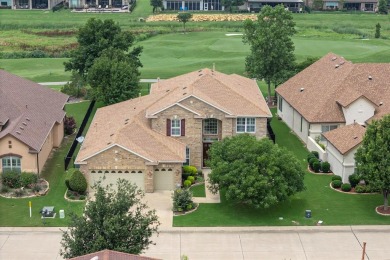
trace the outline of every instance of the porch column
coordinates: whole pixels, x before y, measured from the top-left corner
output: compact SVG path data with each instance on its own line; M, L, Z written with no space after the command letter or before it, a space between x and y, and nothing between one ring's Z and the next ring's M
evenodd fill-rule
M29 0L29 9L32 9L32 0Z
M97 0L95 2L97 8L99 4L99 1Z
M201 0L200 3L200 10L204 10L204 4L203 0Z
M112 6L112 0L109 0L109 7Z
M185 1L182 1L182 9L184 12L185 5Z
M48 1L47 5L48 3L47 7L50 11L51 7L51 0L46 0Z

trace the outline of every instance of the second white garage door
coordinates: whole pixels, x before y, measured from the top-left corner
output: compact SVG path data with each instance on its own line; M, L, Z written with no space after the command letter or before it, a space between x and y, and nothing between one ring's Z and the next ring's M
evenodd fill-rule
M135 184L136 184L139 189L144 190L144 175L143 171L133 170L134 171L124 170L94 170L90 172L89 177L89 185L91 186L97 181L105 176L105 180L103 181L102 182L103 186L107 186L106 185L111 183L113 184L113 188L116 189L116 184L118 179L120 178L125 179Z
M157 190L174 190L175 186L174 179L174 174L172 170L173 169L168 169L162 168L164 169L156 169L154 173L154 189Z

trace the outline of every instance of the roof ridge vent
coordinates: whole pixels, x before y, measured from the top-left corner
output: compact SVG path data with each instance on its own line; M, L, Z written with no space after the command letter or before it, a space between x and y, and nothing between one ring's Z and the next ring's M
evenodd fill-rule
M304 88L302 86L300 89L300 92L303 92L304 90Z
M383 104L382 100L379 104L379 106L382 106Z
M372 80L373 79L371 75L369 75L368 78L370 80Z
M339 64L337 64L336 63L335 68L339 68Z

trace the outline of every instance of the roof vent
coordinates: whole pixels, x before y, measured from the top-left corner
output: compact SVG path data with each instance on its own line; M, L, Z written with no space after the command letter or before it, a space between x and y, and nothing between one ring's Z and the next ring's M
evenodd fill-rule
M379 104L379 106L382 106L383 104L382 100Z
M339 64L337 64L336 63L335 68L338 68L339 66Z
M25 126L27 126L27 123L23 122L21 123Z
M344 60L340 62L340 65L342 65L346 62Z
M336 60L338 58L334 56L333 58L332 56L332 61Z
M25 119L28 121L30 121L30 119L28 118Z
M136 107L134 107L134 109L135 111Z
M167 92L171 91L169 90L169 89L165 91Z
M197 76L202 76L204 74L201 73Z
M183 95L186 95L188 93L183 93Z
M352 139L357 139L359 137L356 136Z
M18 131L15 132L20 135L21 133Z
M182 88L183 90L187 88L188 87L184 87Z
M304 90L303 86L301 89L300 87L300 92L303 92Z
M107 145L110 145L111 143L112 142L108 142Z
M18 127L22 130L24 130L24 128L22 126Z
M367 77L369 78L367 79L372 80L372 76L371 75Z
M198 70L198 72L201 72L203 70Z
M111 137L115 134L110 134L110 138Z

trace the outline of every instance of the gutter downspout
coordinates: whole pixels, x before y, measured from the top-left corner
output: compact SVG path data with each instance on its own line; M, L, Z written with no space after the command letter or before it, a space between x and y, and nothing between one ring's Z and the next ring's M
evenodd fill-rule
M37 167L37 172L38 178L39 180L39 175L40 171L39 166L39 153L37 153L36 159Z

